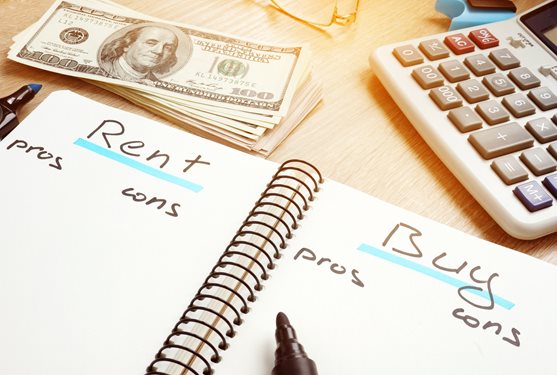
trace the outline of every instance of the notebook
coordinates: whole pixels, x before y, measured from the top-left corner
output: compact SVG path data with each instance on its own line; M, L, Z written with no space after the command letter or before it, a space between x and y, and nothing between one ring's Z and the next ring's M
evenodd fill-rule
M553 339L557 333L557 304L552 289L557 283L557 269L548 263L481 240L386 203L322 176L313 165L295 159L279 164L242 153L145 118L103 105L68 91L58 91L46 98L0 145L2 224L0 275L0 361L4 373L13 375L184 374L269 374L273 366L275 317L279 310L287 314L309 356L315 361L320 374L421 374L554 373Z

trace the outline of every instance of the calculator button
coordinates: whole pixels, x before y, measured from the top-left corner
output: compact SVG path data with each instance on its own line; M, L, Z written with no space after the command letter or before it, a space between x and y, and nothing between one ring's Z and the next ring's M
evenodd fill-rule
M557 139L557 126L553 122L546 118L540 118L531 120L526 123L525 128L541 143L546 143Z
M507 37L507 39L510 45L515 48L524 48L525 46L524 42L522 37L516 36L509 36L511 37Z
M435 68L430 65L425 65L427 66L422 66L417 68L412 71L412 76L418 83L424 89L428 89L440 86L444 84L444 80L440 73Z
M493 35L487 28L481 28L483 29L474 30L469 33L469 37L479 48L484 49L495 47L499 45L499 40L495 37Z
M420 53L414 46L410 45L406 45L404 46L396 47L393 51L394 56L398 59L401 64L406 67L422 63L424 61L423 57Z
M540 73L546 77L551 75L553 78L557 79L557 65L543 65L539 67L539 69Z
M557 174L546 176L542 182L543 184L550 192L554 197L557 197Z
M431 40L422 41L418 46L421 51L426 55L428 59L432 60L436 60L448 57L449 55L449 50L442 42L437 39L429 39Z
M532 146L534 139L529 133L516 123L512 122L507 124L496 127L478 131L470 135L468 139L469 141L481 155L485 159L490 159L528 148Z
M557 158L557 142L552 142L547 149L551 155L555 158Z
M526 180L529 177L527 172L516 159L515 157L508 155L494 160L491 165L492 168L503 181L508 185L509 185Z
M490 97L488 92L481 83L474 79L470 79L462 82L457 85L457 89L464 97L469 103L475 103L486 100Z
M500 103L495 100L489 100L481 103L476 106L476 110L480 115L489 125L493 125L502 123L509 120L510 116L509 114Z
M533 101L534 101L537 106L544 111L552 109L557 108L557 98L551 90L546 87L540 87L532 90L528 93L528 97Z
M441 87L433 89L429 92L429 96L431 97L441 110L446 110L456 108L462 106L462 99L460 95L450 86L441 86Z
M516 68L520 66L520 62L507 48L503 48L490 52L489 56L495 63L500 69L505 70Z
M495 65L485 56L481 54L473 55L465 58L464 63L476 76L485 76L483 75L494 73L496 69Z
M536 110L534 106L523 94L519 93L514 94L504 97L502 103L515 117L519 118L534 114Z
M545 208L552 206L552 198L545 192L540 184L536 181L529 181L529 182L519 185L513 190L514 193L527 209L532 212Z
M549 155L543 148L534 148L524 151L520 156L520 158L525 165L537 176L549 173L555 171L557 168L557 163L554 158Z
M512 84L509 79L506 78L503 74L499 73L495 73L484 77L482 81L495 96L501 96L509 94L514 92L515 88Z
M508 75L515 84L522 90L531 89L540 86L540 81L529 69L525 67L521 67L513 70Z
M478 115L469 107L461 107L452 110L448 113L448 117L455 126L463 133L482 128L482 121Z
M467 79L471 76L468 71L463 64L456 60L450 60L439 64L439 71L452 83Z
M475 48L473 43L462 33L450 35L445 37L444 42L454 53L458 55L466 53L473 52Z

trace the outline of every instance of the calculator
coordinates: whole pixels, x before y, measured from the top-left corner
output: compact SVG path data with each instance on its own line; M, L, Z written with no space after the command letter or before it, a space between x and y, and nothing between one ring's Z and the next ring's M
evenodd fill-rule
M438 34L384 46L376 49L370 56L370 65L382 83L409 120L431 148L495 221L509 234L519 239L534 239L557 231L557 0L547 2L505 21Z

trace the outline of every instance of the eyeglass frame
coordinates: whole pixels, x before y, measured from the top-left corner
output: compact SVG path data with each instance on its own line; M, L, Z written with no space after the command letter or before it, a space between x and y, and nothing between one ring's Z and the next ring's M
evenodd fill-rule
M299 21L313 25L326 27L335 24L342 26L347 26L355 22L360 3L360 0L355 0L355 5L354 10L350 14L342 15L338 14L338 0L336 0L333 12L330 19L329 23L322 23L312 22L308 20L299 17L291 13L284 9L281 5L276 2L278 0L270 0L273 5L278 9L289 16Z

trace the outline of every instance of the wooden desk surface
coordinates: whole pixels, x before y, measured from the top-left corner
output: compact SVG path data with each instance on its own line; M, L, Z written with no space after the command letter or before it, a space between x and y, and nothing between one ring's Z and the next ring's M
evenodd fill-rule
M301 158L315 163L326 176L392 203L481 238L516 249L557 265L557 234L531 241L520 241L506 234L461 185L425 143L399 109L368 66L368 55L376 46L446 31L449 25L449 19L434 10L434 0L393 1L362 0L357 23L349 28L333 27L324 32L295 21L274 9L264 0L190 0L186 1L118 0L125 5L153 16L272 42L310 43L314 54L313 73L324 84L324 101L268 159L280 162L288 158ZM51 91L69 89L90 98L152 118L157 117L119 97L78 80L35 69L7 60L6 55L13 36L39 18L51 4L52 0L0 0L0 77L2 93L6 94L29 82L43 83L44 87L36 99L21 110L22 118ZM514 0L520 12L542 0Z

